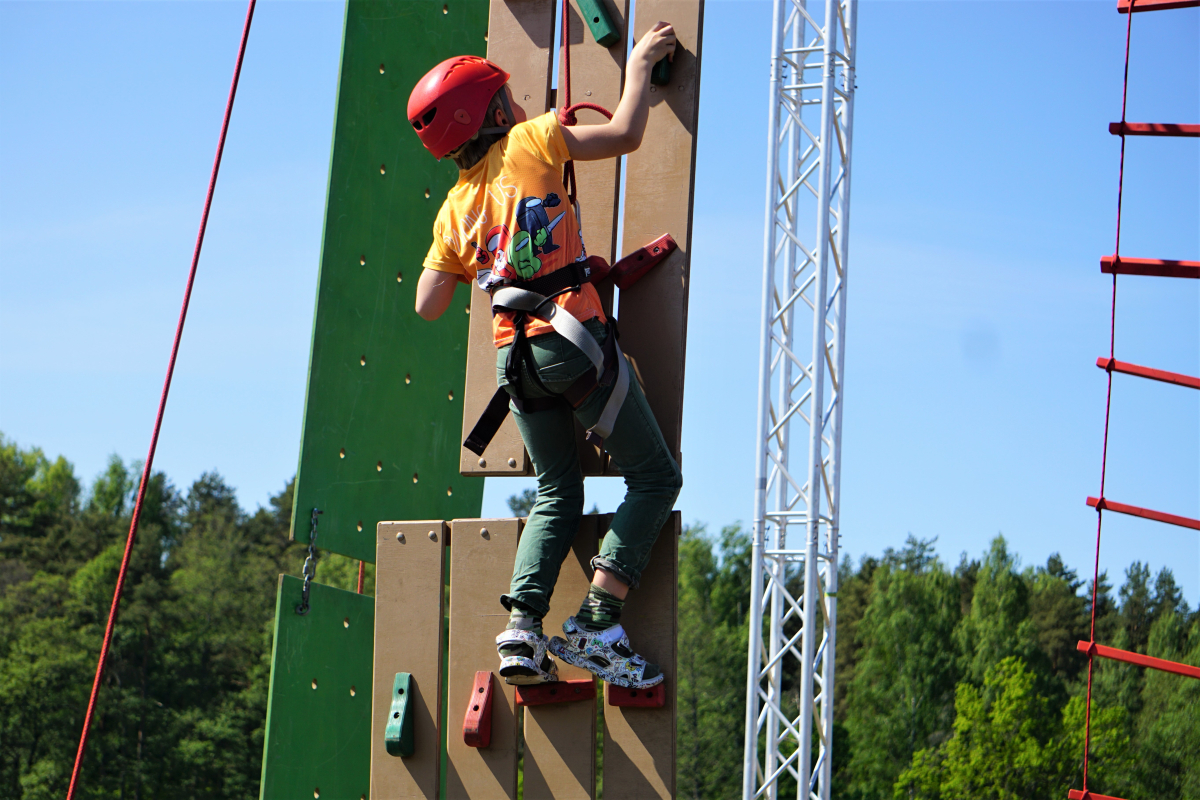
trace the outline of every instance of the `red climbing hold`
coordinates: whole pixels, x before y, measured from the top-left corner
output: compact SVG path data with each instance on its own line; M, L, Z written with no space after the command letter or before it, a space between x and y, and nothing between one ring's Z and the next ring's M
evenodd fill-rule
M677 248L677 244L670 234L665 234L652 242L623 258L614 264L612 268L612 279L619 289L625 289L637 282L651 269L658 264Z
M463 728L463 740L468 747L485 748L490 745L492 726L493 692L492 672L488 671L477 671L467 708Z
M609 705L620 707L660 708L665 707L665 683L660 683L652 687L640 689L620 687L609 683L606 689L607 701Z
M593 679L581 679L534 685L516 687L516 702L518 706L533 706L562 703L591 699L595 698L595 683Z

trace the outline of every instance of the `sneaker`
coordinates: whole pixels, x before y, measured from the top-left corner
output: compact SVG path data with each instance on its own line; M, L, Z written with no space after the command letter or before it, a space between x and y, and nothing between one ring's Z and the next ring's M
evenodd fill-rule
M555 637L550 640L549 649L556 656L566 662L588 670L611 684L628 688L649 688L662 682L664 677L657 666L649 663L641 656L633 652L623 627L619 624L605 630L593 632L584 630L576 621L574 617L570 617L563 625L564 638Z
M525 630L514 629L502 631L495 639L498 648L507 646L511 652L514 650L522 654L506 655L502 652L499 673L506 683L513 685L533 685L558 681L557 666L547 653L548 638L543 634L538 634Z

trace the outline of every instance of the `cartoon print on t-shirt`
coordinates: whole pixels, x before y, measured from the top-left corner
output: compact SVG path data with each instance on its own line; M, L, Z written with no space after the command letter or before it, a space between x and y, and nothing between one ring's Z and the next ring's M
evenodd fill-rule
M493 275L499 278L516 279L516 274L508 268L508 256L507 252L511 239L509 228L505 225L496 225L488 231L485 239L486 249L494 259Z
M561 247L553 241L553 232L565 215L565 211L561 212L551 220L545 209L560 206L561 200L556 193L550 193L543 199L536 197L525 197L519 201L516 212L516 234L512 233L507 225L497 225L488 230L485 239L486 252L481 248L476 247L476 260L482 264L487 263L489 252L494 261L491 273L487 280L489 285L503 279L514 281L531 279L542 269L542 260L537 256L552 253Z
M516 213L517 233L513 235L509 250L509 262L523 280L531 278L541 270L542 263L538 255L545 255L558 250L560 246L554 243L552 237L554 228L559 224L565 215L565 211L561 212L551 221L545 209L557 207L561 201L557 194L549 193L544 200L536 197L525 197L519 202Z

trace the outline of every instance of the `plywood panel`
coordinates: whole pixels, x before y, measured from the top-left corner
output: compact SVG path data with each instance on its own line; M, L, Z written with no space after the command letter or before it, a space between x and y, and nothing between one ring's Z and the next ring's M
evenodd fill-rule
M551 0L498 0L491 5L488 35L488 57L511 74L509 83L515 99L531 117L549 110L555 3ZM512 416L507 418L482 458L461 446L496 389L495 348L492 342L490 301L486 294L474 284L471 289L471 318L464 398L464 415L460 445L460 472L464 475L529 475L529 463Z
M295 608L301 603L303 580L281 574L278 588L260 800L289 800L318 792L328 797L360 797L370 783L371 682L374 598L311 582L308 614L298 615Z
M498 600L508 589L518 541L520 519L474 519L453 521L450 554L450 630L447 741L448 759L446 797L451 800L514 800L517 787L517 747L518 731L514 689L497 675L498 659L494 638L507 624L508 614ZM491 742L489 748L471 748L463 742L461 729L467 706L472 700L473 681L479 669L493 673L493 703Z
M681 439L693 190L700 77L703 0L638 0L634 32L639 39L658 19L673 23L679 42L669 85L652 87L650 116L641 148L628 156L622 256L632 252L663 233L670 232L680 247L631 288L621 291L618 303L623 349L638 362L647 397L669 447L678 459Z
M610 111L614 111L621 97L626 57L625 37L608 49L597 44L581 15L577 2L572 2L569 8L569 18L572 70L572 103L596 103ZM612 264L616 251L617 218L620 165L618 158L576 163L577 194L584 240L589 255L600 255ZM576 436L583 475L603 475L606 458L598 448L585 442L585 430L576 424ZM616 28L625 33L628 0L601 0ZM607 314L612 312L614 291L611 283L597 288ZM596 124L606 121L598 112L586 110L577 114L580 125ZM559 106L565 106L564 67L560 64Z
M663 708L623 708L606 705L604 710L605 738L603 777L605 800L668 800L675 797L676 670L678 537L681 531L681 517L678 511L672 513L654 546L649 564L641 579L640 588L630 592L621 618L635 650L661 667L665 676L666 703Z
M525 748L524 771L524 800L592 800L595 790L595 702L578 702L569 704L538 706L525 709L524 730ZM544 624L547 636L561 635L562 623L577 611L590 586L592 573L589 560L598 552L598 533L608 516L590 515L584 517L570 553L564 561ZM559 661L560 679L571 680L593 677L587 671Z
M451 55L484 52L488 7L486 0L456 0L445 15L441 4L422 0L357 0L346 4L345 27L299 463L295 489L293 536L307 542L311 509L321 508L320 547L367 562L375 558L374 532L378 521L478 515L483 485L459 480L458 462L468 326L469 287L457 289L450 311L434 323L421 319L413 310L419 266L430 245L433 218L457 175L453 162L431 158L402 117L411 88L428 69Z
M377 528L375 637L371 735L371 800L438 800L439 781L443 612L443 572L448 527L441 520L408 522L380 522ZM384 745L384 732L390 708L393 679L397 672L408 672L413 676L415 752L410 758L389 756Z

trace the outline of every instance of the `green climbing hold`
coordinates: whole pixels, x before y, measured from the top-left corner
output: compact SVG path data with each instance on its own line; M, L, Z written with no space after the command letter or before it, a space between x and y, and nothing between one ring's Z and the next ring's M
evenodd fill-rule
M653 66L650 78L650 82L655 85L666 85L670 84L671 78L671 62L668 57L664 57Z
M389 716L385 731L385 743L387 751L391 756L406 757L412 756L414 752L414 731L412 705L410 702L412 685L411 673L396 673L393 686Z
M610 18L602 0L577 0L580 11L588 25L596 42L606 48L610 47L620 41L622 37Z

